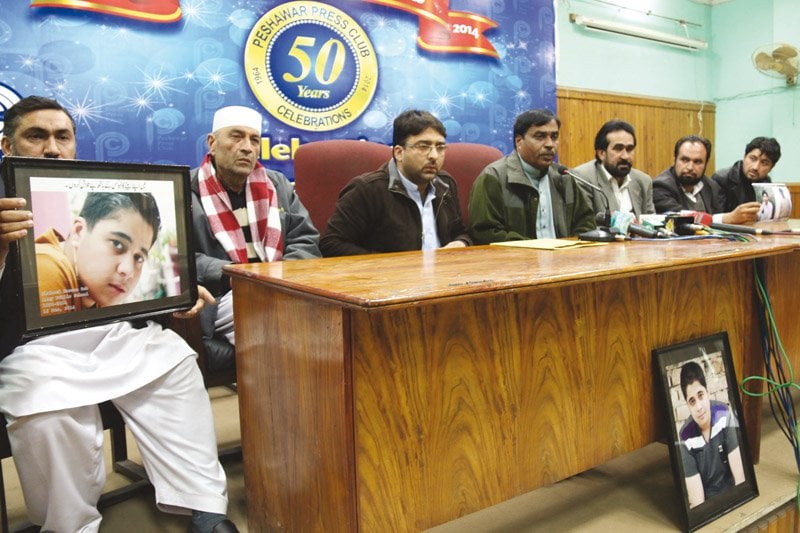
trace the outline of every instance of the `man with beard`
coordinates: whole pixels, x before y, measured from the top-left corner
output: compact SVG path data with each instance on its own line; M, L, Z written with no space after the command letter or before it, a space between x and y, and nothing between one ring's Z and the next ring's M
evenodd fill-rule
M595 160L587 162L575 168L575 172L604 191L605 195L581 182L580 186L591 200L595 212L612 211L633 212L637 219L643 214L655 213L653 202L652 178L643 172L632 168L637 142L634 127L625 121L615 119L607 122L600 128L595 139Z
M756 137L746 145L743 159L735 163L731 167L720 169L712 175L712 179L721 186L725 199L725 211L732 211L741 203L757 201L752 183L771 183L769 173L780 158L781 154L780 146L776 139L767 137Z
M342 189L320 245L325 257L416 250L431 250L441 248L463 247L471 244L462 218L455 179L442 170L447 147L445 127L439 119L427 111L409 110L397 115L393 124L393 158L376 170L354 178Z
M711 142L707 139L694 135L681 137L676 143L674 150L674 164L656 177L653 183L653 198L657 213L675 212L686 210L711 213L714 221L731 224L741 224L755 221L760 206L759 202L749 202L739 205L731 211L725 212L725 198L718 184L704 175L711 150Z
M470 231L475 242L481 244L495 242L544 238L560 238L574 236L595 228L595 214L585 195L572 176L560 174L553 164L559 143L560 119L547 109L534 109L522 113L516 118L513 130L515 149L508 155L488 165L477 178L471 190L469 205Z

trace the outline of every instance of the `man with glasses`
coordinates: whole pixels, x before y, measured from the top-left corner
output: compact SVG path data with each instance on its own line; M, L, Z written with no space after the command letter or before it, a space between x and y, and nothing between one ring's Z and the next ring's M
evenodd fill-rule
M377 170L354 178L342 190L321 242L323 256L338 256L413 250L428 250L443 247L463 247L471 243L462 219L456 184L453 178L442 170L447 146L445 141L446 131L441 121L428 112L409 109L395 118L393 126L393 158Z
M594 210L574 178L566 174L562 175L553 164L559 143L560 120L548 109L534 109L522 113L516 118L513 131L515 148L511 153L486 167L477 178L471 190L469 203L470 233L476 243L483 244L496 242L542 238L560 238L579 235L596 227Z

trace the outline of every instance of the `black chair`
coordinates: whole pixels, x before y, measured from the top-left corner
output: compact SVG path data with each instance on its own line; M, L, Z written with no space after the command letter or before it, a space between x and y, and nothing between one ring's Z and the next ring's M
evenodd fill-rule
M128 454L124 421L119 412L110 401L99 404L104 429L110 429L112 461L114 471L123 475L130 479L132 483L102 494L98 503L98 508L102 509L125 500L151 488L151 485L142 466L130 460ZM2 467L0 467L0 524L3 532L12 531L9 527ZM6 428L6 419L0 415L0 459L4 459L12 456L11 449ZM14 530L24 530L34 527L27 523L25 524L15 524Z
M235 348L223 336L204 334L200 317L189 319L178 319L170 316L168 327L179 334L198 355L197 362L202 374L206 388L218 386L229 386L236 383Z

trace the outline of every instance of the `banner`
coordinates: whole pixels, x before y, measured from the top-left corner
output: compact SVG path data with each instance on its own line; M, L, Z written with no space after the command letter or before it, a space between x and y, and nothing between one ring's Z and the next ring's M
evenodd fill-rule
M264 165L292 176L293 153L302 143L333 138L351 138L390 143L393 117L409 108L429 110L445 123L448 140L491 144L508 153L512 148L512 125L517 113L535 107L555 108L554 10L552 0L348 0L324 2L300 0L288 2L241 0L32 0L4 3L0 18L0 114L21 97L33 94L55 98L69 109L77 123L78 155L82 159L198 165L204 155L214 110L227 105L245 105L259 110L264 117L261 158Z

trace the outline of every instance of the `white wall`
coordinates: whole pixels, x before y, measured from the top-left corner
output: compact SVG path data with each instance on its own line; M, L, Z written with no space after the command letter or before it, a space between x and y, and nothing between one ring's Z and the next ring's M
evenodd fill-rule
M699 24L703 27L686 26L686 31L675 22L625 9L619 9L591 0L555 0L556 9L557 81L560 86L573 87L687 100L701 100L710 98L707 51L686 51L632 37L593 32L569 21L570 12L615 21L707 41L710 31L710 6L698 4L687 0L643 0L635 2L612 0L619 5L627 5L639 11L651 11L659 15L681 19Z

